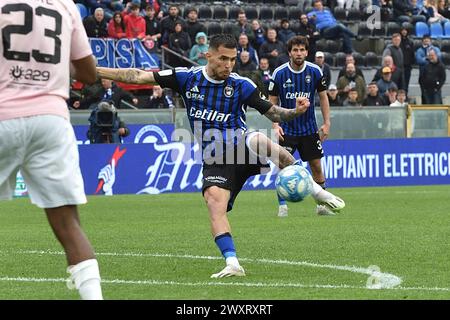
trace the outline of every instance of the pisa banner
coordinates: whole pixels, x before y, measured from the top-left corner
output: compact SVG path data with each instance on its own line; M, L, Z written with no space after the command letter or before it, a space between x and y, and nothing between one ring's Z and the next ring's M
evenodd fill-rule
M202 183L201 162L197 156L199 148L198 144L173 142L164 130L155 125L142 127L137 139L133 139L139 144L105 145L79 145L80 161L87 194L156 194L166 192L200 192ZM349 140L331 140L324 143L325 156L322 161L328 185L332 187L394 186L415 185L450 184L450 138L421 138L415 139ZM243 188L247 190L258 189L273 189L277 170L272 164L270 172L250 178Z

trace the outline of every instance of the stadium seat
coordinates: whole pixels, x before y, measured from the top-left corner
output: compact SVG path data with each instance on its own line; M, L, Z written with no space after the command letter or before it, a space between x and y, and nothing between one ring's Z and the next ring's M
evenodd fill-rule
M326 63L331 67L334 67L335 63L334 58L334 54L328 52L324 52L325 62Z
M279 7L275 7L274 12L274 18L275 20L288 19L288 12L286 7L282 7L278 6Z
M213 15L211 7L205 5L201 5L198 9L198 19L205 20L212 19Z
M316 50L319 51L327 51L326 48L327 48L327 44L326 42L327 40L323 38L319 39L316 43Z
M289 7L288 19L291 20L298 20L300 17L302 13L302 9L299 7Z
M390 22L387 23L387 30L386 34L387 36L391 36L395 33L399 33L401 28L400 25L395 22L390 21Z
M415 26L415 33L417 37L422 37L425 35L429 35L430 32L427 24L423 22L417 22Z
M340 42L342 41L326 40L326 47L324 51L326 51L334 54L338 52L339 52L340 48Z
M207 32L208 36L211 36L222 33L222 27L220 23L216 22L210 22L207 26Z
M80 14L81 18L83 19L89 15L89 11L87 7L84 5L80 3L76 3L76 5Z
M314 10L315 9L311 6L306 6L306 3L305 6L304 13L307 14Z
M241 11L241 8L236 6L232 6L228 8L228 19L233 21L237 20L239 12Z
M417 51L418 48L422 46L422 40L420 39L416 39L414 40L413 41L414 47L414 51Z
M235 31L236 25L234 23L230 22L225 22L223 25L223 33L230 34L234 34L234 29Z
M334 16L336 20L340 21L347 20L347 16L346 11L344 8L341 8L336 6L334 9Z
M372 31L372 36L377 37L385 37L386 35L386 27L384 23L381 23L380 27L378 28L374 28Z
M444 34L443 38L450 38L450 22L446 22L444 25Z
M243 8L244 12L245 11L247 19L250 21L258 18L258 12L256 7L254 6L248 6Z
M261 20L273 20L273 11L271 7L260 7L259 18Z
M441 52L441 59L442 63L446 66L447 69L450 65L450 53L445 52Z
M223 6L214 6L213 9L213 18L216 20L226 20L228 16L228 14L225 7Z
M352 55L354 58L356 65L362 67L366 66L365 55L364 57L361 53L355 52L353 52Z
M378 57L374 52L369 51L365 53L366 61L366 66L369 67L379 67L380 65Z
M364 37L368 37L372 35L372 30L369 29L366 22L360 22L358 25L358 29L357 34L360 36Z
M300 33L299 32L300 26L300 22L297 18L297 20L290 20L290 27L292 31L296 34Z
M450 53L450 40L442 40L441 43L441 52L445 52Z
M361 15L362 17L360 10L355 8L351 8L348 12L347 16L347 20L350 21L361 21Z
M336 67L341 67L345 66L346 58L346 54L342 52L339 52L335 55Z
M440 22L438 22L430 24L430 36L433 38L442 38L443 34L444 35L442 26Z

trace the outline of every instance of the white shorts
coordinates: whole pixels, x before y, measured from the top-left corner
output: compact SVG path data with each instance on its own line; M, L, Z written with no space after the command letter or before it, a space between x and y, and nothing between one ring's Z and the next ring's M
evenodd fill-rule
M20 170L28 189L31 202L41 208L53 208L68 205L75 205L82 204L87 202L84 189L84 185L79 164L79 155L73 128L69 121L59 116L47 115L36 116L0 121L0 199L11 199L16 185L16 177L18 170Z

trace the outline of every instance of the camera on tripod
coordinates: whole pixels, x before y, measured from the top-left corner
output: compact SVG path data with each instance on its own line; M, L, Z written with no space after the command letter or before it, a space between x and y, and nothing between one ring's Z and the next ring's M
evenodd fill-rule
M112 102L106 101L101 101L98 105L93 111L89 119L90 124L90 128L88 132L88 137L92 143L113 143L118 142L114 135L117 135L118 119L117 111Z

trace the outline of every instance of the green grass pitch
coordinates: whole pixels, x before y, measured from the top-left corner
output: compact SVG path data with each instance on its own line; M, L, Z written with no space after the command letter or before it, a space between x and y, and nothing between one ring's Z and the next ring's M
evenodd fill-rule
M82 225L95 249L100 266L105 299L232 299L272 299L450 299L450 186L424 186L420 187L354 188L331 190L346 201L346 207L342 213L333 217L320 217L315 214L315 205L311 198L300 203L290 204L289 218L278 218L275 191L253 191L241 192L229 217L239 258L247 273L247 277L220 279L210 279L210 275L221 270L225 265L211 237L207 210L200 193L188 194L137 195L106 197L89 197L89 204L79 207ZM31 205L28 198L0 202L0 299L79 299L78 292L67 290L64 282L66 263L62 250L51 232L42 210ZM382 274L389 274L402 280L398 286L385 289L370 289L366 287L371 274L368 266L377 266Z

